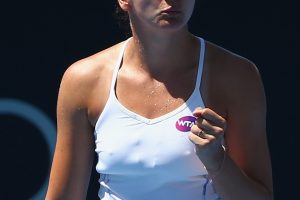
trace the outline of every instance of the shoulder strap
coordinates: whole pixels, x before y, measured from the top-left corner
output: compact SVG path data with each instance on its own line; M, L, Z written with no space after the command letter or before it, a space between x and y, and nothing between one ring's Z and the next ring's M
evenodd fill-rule
M200 43L200 51L199 62L197 76L196 84L196 88L200 88L202 76L203 69L204 65L205 53L205 43L204 39L203 39L199 37Z
M111 95L113 91L114 93L114 89L118 73L119 69L120 69L123 58L124 53L128 42L131 38L130 38L126 40L123 44L120 51L119 55L117 59L116 65L113 71L112 79L111 84L110 91L110 95Z

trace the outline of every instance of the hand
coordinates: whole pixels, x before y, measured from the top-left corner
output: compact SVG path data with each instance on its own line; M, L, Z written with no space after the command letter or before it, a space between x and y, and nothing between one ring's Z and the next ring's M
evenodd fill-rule
M222 146L222 140L226 127L226 120L212 110L208 108L202 108L198 107L200 108L196 108L193 114L197 119L196 123L192 126L191 131L189 138L196 146L196 152L199 158L203 163L208 171L212 171L214 172L221 168L224 156L224 150Z

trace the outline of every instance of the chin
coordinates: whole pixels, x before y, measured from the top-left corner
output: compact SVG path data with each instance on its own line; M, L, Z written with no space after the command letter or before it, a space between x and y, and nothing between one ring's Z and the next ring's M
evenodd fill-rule
M171 32L175 32L181 30L185 27L187 26L187 22L185 23L174 20L170 21L171 20L165 21L166 20L159 22L158 26L160 30L170 31Z

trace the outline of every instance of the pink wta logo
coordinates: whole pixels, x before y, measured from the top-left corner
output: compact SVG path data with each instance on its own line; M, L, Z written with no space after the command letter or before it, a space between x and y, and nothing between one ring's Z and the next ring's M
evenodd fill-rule
M181 131L182 132L186 132L190 131L192 126L195 124L196 118L192 116L185 116L177 120L176 125L177 130Z

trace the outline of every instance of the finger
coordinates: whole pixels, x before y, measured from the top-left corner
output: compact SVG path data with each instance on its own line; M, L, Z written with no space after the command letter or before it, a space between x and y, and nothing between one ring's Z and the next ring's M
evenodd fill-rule
M193 112L193 115L196 117L201 117L202 110L205 109L201 107L197 107Z
M207 139L204 139L200 137L199 137L195 134L191 133L190 135L189 133L189 140L193 143L200 146L205 146L209 144L211 142Z
M215 135L213 136L217 137L224 134L224 129L220 127L212 125L211 122L201 119L203 120L199 120L201 121L196 123L196 124L199 128L200 129L204 131L208 134Z
M225 129L226 127L226 121L223 117L219 115L215 112L212 110L208 108L203 108L197 107L193 113L193 114L195 117L202 118L209 121L215 125Z
M217 138L212 134L209 134L195 125L191 127L191 132L198 137L204 139L209 140L207 141L211 141Z

